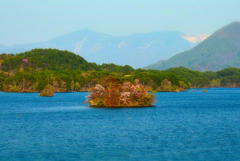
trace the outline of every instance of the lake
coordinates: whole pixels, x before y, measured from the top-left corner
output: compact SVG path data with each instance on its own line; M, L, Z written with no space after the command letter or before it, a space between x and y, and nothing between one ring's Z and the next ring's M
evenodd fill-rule
M137 108L127 108L109 109L91 108L81 103L85 101L86 92L66 93L55 93L55 97L38 97L39 93L6 93L0 92L0 160L19 160L23 161L42 160L109 160L119 160L123 161L132 160L154 161L155 160L199 160L203 161L210 160L227 161L240 160L240 89L236 88L213 88L208 90L208 94L201 91L190 91L177 93L163 92L157 94L157 100L155 107Z

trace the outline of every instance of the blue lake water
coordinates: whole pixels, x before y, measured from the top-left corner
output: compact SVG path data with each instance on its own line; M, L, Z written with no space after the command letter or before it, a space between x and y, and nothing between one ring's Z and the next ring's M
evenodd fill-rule
M157 100L155 107L145 108L95 109L82 104L85 100L86 92L74 93L55 93L55 97L38 97L39 93L6 93L0 92L0 160L19 160L23 161L42 160L119 160L123 161L132 160L142 160L146 161L163 160L200 160L204 161L209 160L227 161L240 160L240 89L235 88L222 88L216 89L208 89L208 94L201 91L192 91L177 93L162 92L157 94Z

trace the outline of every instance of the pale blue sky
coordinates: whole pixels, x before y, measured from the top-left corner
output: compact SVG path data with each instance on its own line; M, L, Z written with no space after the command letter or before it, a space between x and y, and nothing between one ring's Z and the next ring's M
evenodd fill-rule
M124 35L129 35L135 33L142 33L158 31L180 31L184 33L192 35L207 34L211 34L218 29L234 21L240 21L240 0L164 0L166 1L157 0L73 0L1 0L0 7L0 43L7 45L30 43L45 41L58 36L83 29L91 29L91 30L117 36Z

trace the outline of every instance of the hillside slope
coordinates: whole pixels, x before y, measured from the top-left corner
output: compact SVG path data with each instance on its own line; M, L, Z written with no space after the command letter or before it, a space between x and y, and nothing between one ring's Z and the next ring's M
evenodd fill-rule
M217 71L229 67L240 67L240 22L234 22L217 31L205 40L193 48L188 51L178 54L163 62L159 62L155 64L150 65L144 68L151 69L161 69L161 70L173 67L177 67L181 66L186 67L193 70L204 71Z
M68 51L64 51L55 49L33 49L33 50L22 53L16 54L17 55L11 54L0 54L0 64L1 62L0 70L6 71L10 71L21 68L26 67L30 67L38 70L41 69L45 70L46 69L54 71L61 71L66 69L77 70L87 71L92 70L97 70L95 71L107 69L106 70L117 72L120 71L133 71L134 69L128 65L122 66L117 65L113 64L106 64L98 65L95 63L90 63L80 56Z

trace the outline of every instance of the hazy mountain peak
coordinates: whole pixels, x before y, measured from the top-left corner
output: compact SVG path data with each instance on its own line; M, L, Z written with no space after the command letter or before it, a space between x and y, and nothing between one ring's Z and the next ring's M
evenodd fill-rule
M217 37L222 38L226 37L232 39L238 38L240 35L240 22L234 22L228 25L223 27L214 33L213 36Z
M73 34L93 34L104 35L108 36L105 34L101 33L88 29L81 29L83 30L79 30L77 31L72 33ZM67 33L67 35L68 35L68 34ZM70 33L70 34L71 34L71 33Z
M227 26L236 25L240 25L240 22L236 21L231 23Z

